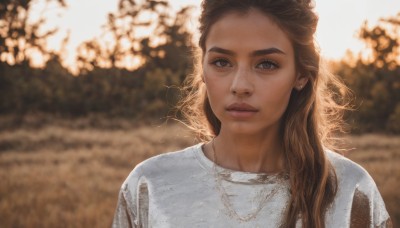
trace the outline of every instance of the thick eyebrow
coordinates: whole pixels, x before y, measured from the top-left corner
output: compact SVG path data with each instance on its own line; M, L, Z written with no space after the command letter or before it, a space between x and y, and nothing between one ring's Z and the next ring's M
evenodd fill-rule
M218 53L225 54L233 56L236 55L234 52L229 50L217 47L213 47L209 49L208 52L214 52Z
M281 54L285 55L286 53L279 49L272 47L274 48L270 48L258 50L255 51L250 54L252 56L260 56L272 54ZM218 47L213 47L209 49L208 52L213 52L235 56L236 54L236 53L230 50L225 49Z
M267 49L257 50L252 53L252 56L260 56L272 54L281 54L285 55L286 53L281 50L277 48L269 48Z

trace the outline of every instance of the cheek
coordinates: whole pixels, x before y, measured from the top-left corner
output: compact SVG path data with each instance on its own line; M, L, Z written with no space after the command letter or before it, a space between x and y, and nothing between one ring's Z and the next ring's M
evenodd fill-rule
M223 89L220 83L218 83L218 81L210 79L211 78L206 78L205 81L205 86L207 95L210 102L211 106L214 110L215 105L214 104L220 103L223 96Z
M216 76L212 74L208 74L206 70L204 70L203 75L204 76L206 93L212 109L215 115L219 116L224 106L224 99L226 96L226 83L223 78Z
M285 111L289 102L289 101L293 88L294 78L296 77L292 76L294 77L280 77L280 79L275 81L270 81L269 83L265 84L264 83L264 87L259 87L258 90L261 94L262 92L263 102L265 104L269 104L265 106L265 107L270 109L271 111L276 110L277 113L281 113Z
M290 99L291 91L293 90L290 90L286 92L287 93L282 94L279 100L276 101L280 104L279 107L280 110L279 111L282 115L286 110Z
M289 81L281 84L276 84L271 88L272 98L278 102L288 103L287 102L293 89L293 85L292 81Z
M228 81L227 83L226 77L222 77L212 72L213 71L206 67L204 67L203 74L205 84L208 96L215 96L218 94L222 94L225 92L227 85Z

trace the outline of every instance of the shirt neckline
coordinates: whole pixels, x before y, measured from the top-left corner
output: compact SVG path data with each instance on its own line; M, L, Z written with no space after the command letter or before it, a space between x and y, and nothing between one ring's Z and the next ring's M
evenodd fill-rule
M216 164L211 160L205 156L204 151L201 149L204 143L200 143L194 146L195 155L198 160L203 167L212 174L214 174L214 164L219 176L223 179L230 182L246 184L259 184L274 183L278 181L288 181L289 177L286 172L272 173L259 173L247 172L235 170L228 169L220 166Z

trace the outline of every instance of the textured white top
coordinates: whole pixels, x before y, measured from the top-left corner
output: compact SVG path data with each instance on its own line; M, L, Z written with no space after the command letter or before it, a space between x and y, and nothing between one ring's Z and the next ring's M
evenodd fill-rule
M240 221L230 214L225 205L218 190L213 167L214 163L205 156L201 148L202 144L198 144L180 151L163 154L151 158L137 165L122 185L112 227L273 227L279 227L282 221L284 211L289 199L289 181L287 175L281 174L262 174L234 171L217 166L224 188L235 211L242 216L252 214L258 206L261 193L270 196L256 218L246 222ZM390 219L380 194L374 182L370 176L362 167L338 154L327 150L327 155L335 169L338 180L338 191L333 204L329 209L326 215L326 227L391 227Z

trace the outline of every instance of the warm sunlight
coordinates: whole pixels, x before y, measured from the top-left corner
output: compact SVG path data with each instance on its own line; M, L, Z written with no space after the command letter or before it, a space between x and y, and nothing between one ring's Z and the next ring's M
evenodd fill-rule
M0 227L70 227L123 228L128 226L151 227L159 225L165 227L258 227L293 227L299 224L303 227L400 227L400 0L1 0L0 8ZM205 16L199 23L202 4ZM200 43L201 49L193 47Z
M317 31L317 40L320 45L323 54L326 58L339 59L343 57L348 49L356 53L360 52L366 46L357 37L358 31L366 19L369 25L374 25L380 18L384 17L393 16L399 12L400 12L400 1L386 0L377 1L375 0L354 0L350 1L346 0L337 0L333 1L321 0L316 0L316 9L319 15L320 19Z
M370 25L374 25L381 17L393 16L400 11L400 1L386 0L354 0L350 1L346 0L338 0L334 1L322 0L315 0L316 8L320 18L316 38L320 46L322 54L326 59L339 59L343 57L347 50L357 53L364 49L365 45L357 39L357 34L364 21L367 20ZM50 40L49 44L52 49L58 49L63 38L69 33L69 38L68 49L64 55L66 65L73 67L75 60L76 50L79 44L92 38L100 36L102 32L101 26L105 24L107 20L107 13L117 11L118 0L98 1L84 0L78 1L66 0L68 7L64 12L59 15L51 15L51 26L59 26L59 32ZM194 14L190 22L191 28L195 31L197 27L197 19L200 5L200 1L182 0L174 1L170 2L175 11L183 6L192 5L195 7Z

